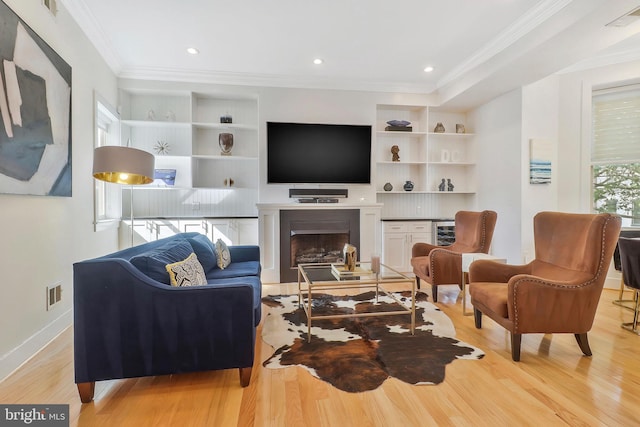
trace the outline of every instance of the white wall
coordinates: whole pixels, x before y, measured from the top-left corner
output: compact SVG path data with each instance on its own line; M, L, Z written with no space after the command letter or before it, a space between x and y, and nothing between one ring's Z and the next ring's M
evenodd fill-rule
M534 258L533 223L533 217L540 211L558 211L557 189L558 185L558 159L557 155L558 139L559 80L557 76L551 76L523 88L522 111L522 150L521 154L522 180L521 232L523 261L528 262ZM550 142L553 147L551 184L530 184L529 179L530 144L531 138Z
M94 88L115 105L117 93L115 77L59 1L59 14L54 18L41 4L41 0L4 0L12 9L72 67L72 159L73 170L72 185L73 197L49 197L0 194L0 234L2 238L1 256L3 268L0 307L0 380L6 376L72 322L72 264L76 261L112 251L117 247L117 231L93 232L93 180L91 176L93 140L93 118ZM63 288L62 301L50 311L46 311L46 286L61 282Z
M477 210L487 209L496 211L498 215L491 251L494 255L507 258L508 262L513 264L522 262L521 226L522 208L522 166L521 162L522 152L522 90L515 90L499 97L468 113L467 117L471 127L476 132L477 184Z

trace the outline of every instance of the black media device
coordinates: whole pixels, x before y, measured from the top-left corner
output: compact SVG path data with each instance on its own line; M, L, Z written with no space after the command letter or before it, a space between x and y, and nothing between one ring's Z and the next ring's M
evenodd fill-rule
M371 184L371 153L372 127L368 125L323 124L301 123L267 122L267 183L284 184Z

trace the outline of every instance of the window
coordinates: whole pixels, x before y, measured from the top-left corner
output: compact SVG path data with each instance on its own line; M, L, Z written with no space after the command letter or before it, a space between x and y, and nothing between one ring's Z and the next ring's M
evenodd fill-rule
M121 189L119 185L106 182L94 179L94 218L95 230L98 231L110 228L117 228L121 217ZM96 95L95 132L95 147L110 145L119 145L119 140L120 124L118 116L114 109L104 100L100 96Z
M610 212L619 214L624 217L623 225L640 226L640 84L619 88L594 91L592 105L592 145L591 153L592 187L594 210L598 212Z

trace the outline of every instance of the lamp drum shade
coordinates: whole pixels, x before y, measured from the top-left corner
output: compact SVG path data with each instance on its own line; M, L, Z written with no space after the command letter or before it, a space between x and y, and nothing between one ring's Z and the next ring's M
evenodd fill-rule
M134 148L121 146L103 146L94 149L93 174L94 178L104 181L121 184L134 185L147 184L153 182L155 162L154 156L148 152Z

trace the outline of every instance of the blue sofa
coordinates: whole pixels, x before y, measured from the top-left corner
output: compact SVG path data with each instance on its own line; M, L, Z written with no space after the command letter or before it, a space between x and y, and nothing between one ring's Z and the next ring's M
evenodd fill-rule
M239 368L240 382L243 387L249 384L254 357L256 328L261 318L260 252L258 246L229 246L232 264L221 270L216 263L215 245L205 236L198 233L182 233L171 237L147 243L97 258L73 264L74 290L74 349L75 379L82 402L90 402L94 396L95 381L234 368ZM165 265L184 260L191 252L195 253L205 272L207 284L199 286L171 287Z

